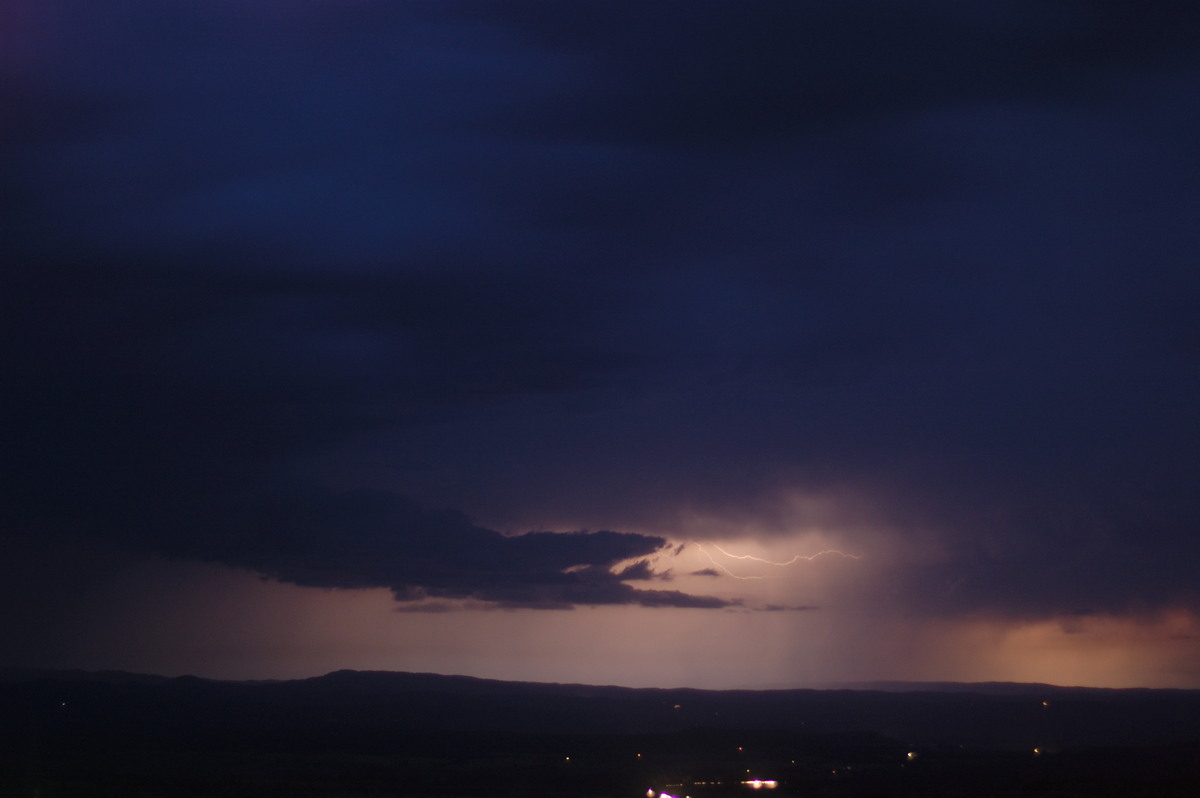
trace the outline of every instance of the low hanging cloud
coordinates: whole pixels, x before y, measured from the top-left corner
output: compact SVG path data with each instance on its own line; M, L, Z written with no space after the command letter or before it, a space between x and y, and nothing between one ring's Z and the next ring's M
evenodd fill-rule
M209 533L192 524L192 534L179 534L159 541L163 554L210 560L251 569L278 580L304 586L340 589L388 588L399 602L473 602L509 608L563 609L581 605L636 605L650 607L720 608L737 602L669 590L637 589L626 581L660 578L643 558L666 549L668 542L657 536L609 531L529 532L510 536L476 524L459 511L430 509L391 493L379 491L332 492L315 489L278 491L226 506L211 522L221 530ZM622 563L636 559L635 563L617 571Z
M510 608L568 608L579 605L636 605L650 607L720 608L732 603L726 600L674 591L633 588L627 581L660 578L644 559L615 572L620 563L666 549L668 541L656 536L609 531L531 532L511 536L474 524L462 513L430 510L390 494L359 492L304 500L291 506L259 507L245 518L247 529L271 528L273 524L287 523L276 540L260 551L239 545L246 539L230 540L221 558L232 564L244 564L273 577L300 585L338 588L387 587L400 602L425 599L487 602Z

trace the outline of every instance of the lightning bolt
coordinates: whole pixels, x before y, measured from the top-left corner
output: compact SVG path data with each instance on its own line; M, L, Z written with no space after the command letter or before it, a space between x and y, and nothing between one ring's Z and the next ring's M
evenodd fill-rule
M766 565L774 565L778 569L801 562L810 563L819 557L825 557L829 554L836 554L840 557L846 557L852 559L863 559L862 554L853 554L833 548L827 548L814 554L797 554L797 556L779 563L772 559L764 559L753 554L735 554L727 551L710 541L710 545L730 559L746 559ZM738 580L764 580L765 576L739 576L729 569L724 563L720 563L702 546L695 541L691 544L717 569Z
M851 554L835 549L828 549L820 551L812 555L796 555L788 561L780 562L773 561L749 555L736 555L725 550L713 542L712 547L729 558L741 560L749 560L779 567L788 566L800 561L812 561L825 555L834 554L853 559L861 559L860 555Z
M726 574L736 579L743 580L753 580L764 579L764 576L740 576L732 572L725 566L717 561L697 542L695 546L712 564L715 567Z

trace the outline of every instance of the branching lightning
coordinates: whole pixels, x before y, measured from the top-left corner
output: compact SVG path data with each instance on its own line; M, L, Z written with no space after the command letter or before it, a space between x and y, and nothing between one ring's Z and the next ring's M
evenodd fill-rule
M804 555L798 554L786 561L774 561L750 555L733 554L714 543L709 543L712 547L726 557L737 560L747 560L778 567L786 567L802 561L810 562L827 555L835 555L856 560L861 559L861 555L850 554L836 549L826 549L811 555ZM744 576L733 573L728 567L717 561L701 544L695 543L696 547L709 561L716 568L735 579L744 580L757 580L766 578L765 576L759 575Z
M725 566L712 557L698 542L696 547L712 564L716 568L728 575L736 579L743 580L753 580L764 579L764 576L740 576L732 572Z
M712 547L729 558L741 560L749 560L775 566L782 567L788 566L800 561L812 561L820 557L831 554L853 559L861 559L860 555L851 554L835 549L828 549L820 551L812 555L796 555L788 561L780 562L773 561L749 555L736 555L725 550L713 542Z

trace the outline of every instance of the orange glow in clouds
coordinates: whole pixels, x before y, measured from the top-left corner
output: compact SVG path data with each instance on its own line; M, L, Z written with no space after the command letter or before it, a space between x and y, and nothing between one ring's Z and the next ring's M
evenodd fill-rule
M755 581L696 575L688 569L708 566L694 545L663 565L677 573L674 585L700 595L735 590L743 602L722 610L623 606L529 611L478 608L437 612L402 612L387 590L340 591L297 587L227 567L148 560L130 564L92 592L70 635L80 653L68 651L58 665L232 678L298 678L344 668L454 673L513 680L625 685L638 687L763 688L804 687L872 680L1041 682L1075 686L1200 688L1200 616L1180 608L1136 615L1075 615L1040 619L924 617L907 612L901 604L861 594L877 573L864 571L870 561L828 555L782 567L756 563L766 577ZM778 553L754 548L754 557L784 563Z
M959 651L949 657L955 664L956 679L974 681L1042 682L1063 685L1109 687L1200 687L1200 617L1186 610L1166 610L1146 615L1091 615L1027 621L981 621L964 623L957 632Z

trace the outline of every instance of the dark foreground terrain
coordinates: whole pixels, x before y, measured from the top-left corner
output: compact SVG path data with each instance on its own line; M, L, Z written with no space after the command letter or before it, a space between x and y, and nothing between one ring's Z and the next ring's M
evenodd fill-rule
M341 672L301 681L244 683L130 674L8 673L0 678L0 798L11 796L561 796L799 796L1173 796L1200 797L1200 692L1079 690L1041 686L992 685L890 692L868 690L725 692L523 684L427 675Z

